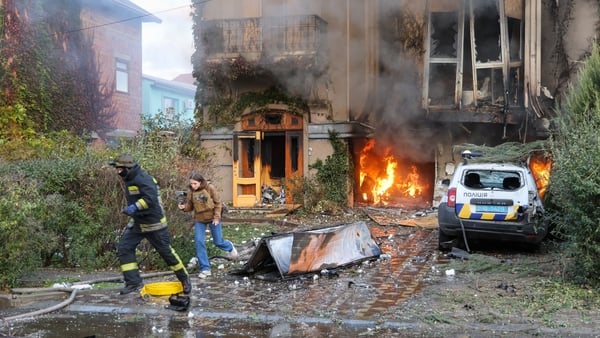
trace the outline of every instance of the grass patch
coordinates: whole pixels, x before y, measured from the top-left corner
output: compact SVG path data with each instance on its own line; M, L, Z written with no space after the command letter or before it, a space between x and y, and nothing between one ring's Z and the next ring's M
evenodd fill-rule
M559 280L546 279L535 282L531 296L531 300L529 308L529 313L533 316L541 316L557 312L564 309L571 310L592 310L600 307L600 296L597 290L590 289Z
M273 235L271 234L277 230L273 225L266 225L260 224L260 225L248 223L235 223L233 224L222 224L223 237L227 240L231 240L236 246L244 245L252 241L268 236ZM221 255L224 253L214 245L211 238L207 236L207 249L209 257Z
M433 314L429 314L422 318L426 322L437 324L438 323L452 324L452 320L448 319L445 315L438 313L431 313Z
M535 260L528 262L513 260L508 261L487 255L475 254L471 254L468 260L454 260L445 266L448 269L454 269L458 272L467 273L509 273L513 274L517 277L538 276L548 275L548 264L542 264Z
M541 256L516 254L507 259L503 259L489 255L475 254L470 255L468 260L452 260L441 269L455 269L460 283L454 288L449 288L439 294L449 304L469 304L479 311L486 310L477 317L478 322L488 324L498 322L499 318L506 316L518 316L524 320L539 320L549 327L564 327L565 317L585 321L585 314L600 308L600 290L586 285L573 283L563 277L561 273L564 263L560 250L553 250Z
M94 283L93 286L94 289L113 289L111 288L121 287L123 284L123 282L119 281L115 282L104 282Z
M45 280L43 284L43 287L53 287L53 285L58 284L64 284L68 285L80 281L79 278L75 277L62 277L51 280Z

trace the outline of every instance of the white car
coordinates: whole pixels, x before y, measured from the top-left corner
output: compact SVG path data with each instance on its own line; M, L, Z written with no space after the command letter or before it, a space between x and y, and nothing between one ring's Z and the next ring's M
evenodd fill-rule
M536 246L546 237L548 230L548 225L541 221L544 210L534 179L528 166L509 163L460 163L449 183L447 194L442 198L438 212L439 236L439 249L444 250L463 242L472 239L494 240L511 242L528 243Z

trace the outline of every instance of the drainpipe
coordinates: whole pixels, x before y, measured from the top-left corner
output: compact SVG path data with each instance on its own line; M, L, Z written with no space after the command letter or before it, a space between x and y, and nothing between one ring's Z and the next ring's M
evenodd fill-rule
M347 42L346 59L346 101L347 117L347 121L351 120L349 119L350 110L350 46L351 48L350 39L350 11L349 0L346 0L346 18L347 16L346 23Z

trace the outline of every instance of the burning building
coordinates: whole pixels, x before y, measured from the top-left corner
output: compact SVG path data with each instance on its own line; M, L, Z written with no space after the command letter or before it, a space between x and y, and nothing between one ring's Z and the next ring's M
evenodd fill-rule
M435 206L443 192L441 181L450 177L458 159L452 150L454 145L465 143L494 145L510 141L527 142L547 137L553 106L573 74L569 61L581 58L566 51L587 50L598 20L598 5L582 1L564 3L547 0L250 0L246 1L220 0L195 4L195 31L197 51L193 59L196 77L201 86L202 120L213 127L201 132L202 147L218 155L220 186L225 187L223 197L237 207L250 207L262 203L264 188L289 202L289 195L285 194L285 182L295 177L306 177L314 174L309 167L333 153L329 138L331 130L343 139L352 157L354 172L353 191L349 191L349 204L411 207L416 208ZM574 26L563 25L575 15L579 18Z

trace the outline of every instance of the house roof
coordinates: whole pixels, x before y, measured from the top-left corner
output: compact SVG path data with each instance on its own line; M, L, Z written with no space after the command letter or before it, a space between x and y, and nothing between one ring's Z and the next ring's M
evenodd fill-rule
M138 12L141 17L142 22L153 22L160 23L163 21L162 20L151 13L140 7L128 0L112 0L117 6L121 6L127 8L125 9L131 10L134 12Z
M193 85L194 84L196 83L196 79L193 77L192 73L188 73L184 74L181 74L177 76L172 80L174 81L181 82Z
M128 0L84 0L83 3L95 8L111 13L115 17L129 20L132 19L138 19L144 22L151 22L160 23L163 21L151 13Z
M196 90L196 86L182 82L177 81L173 81L160 78L148 75L143 75L143 79L146 80L153 81L152 86L163 89L172 90L183 92L185 92L189 95L195 95Z

